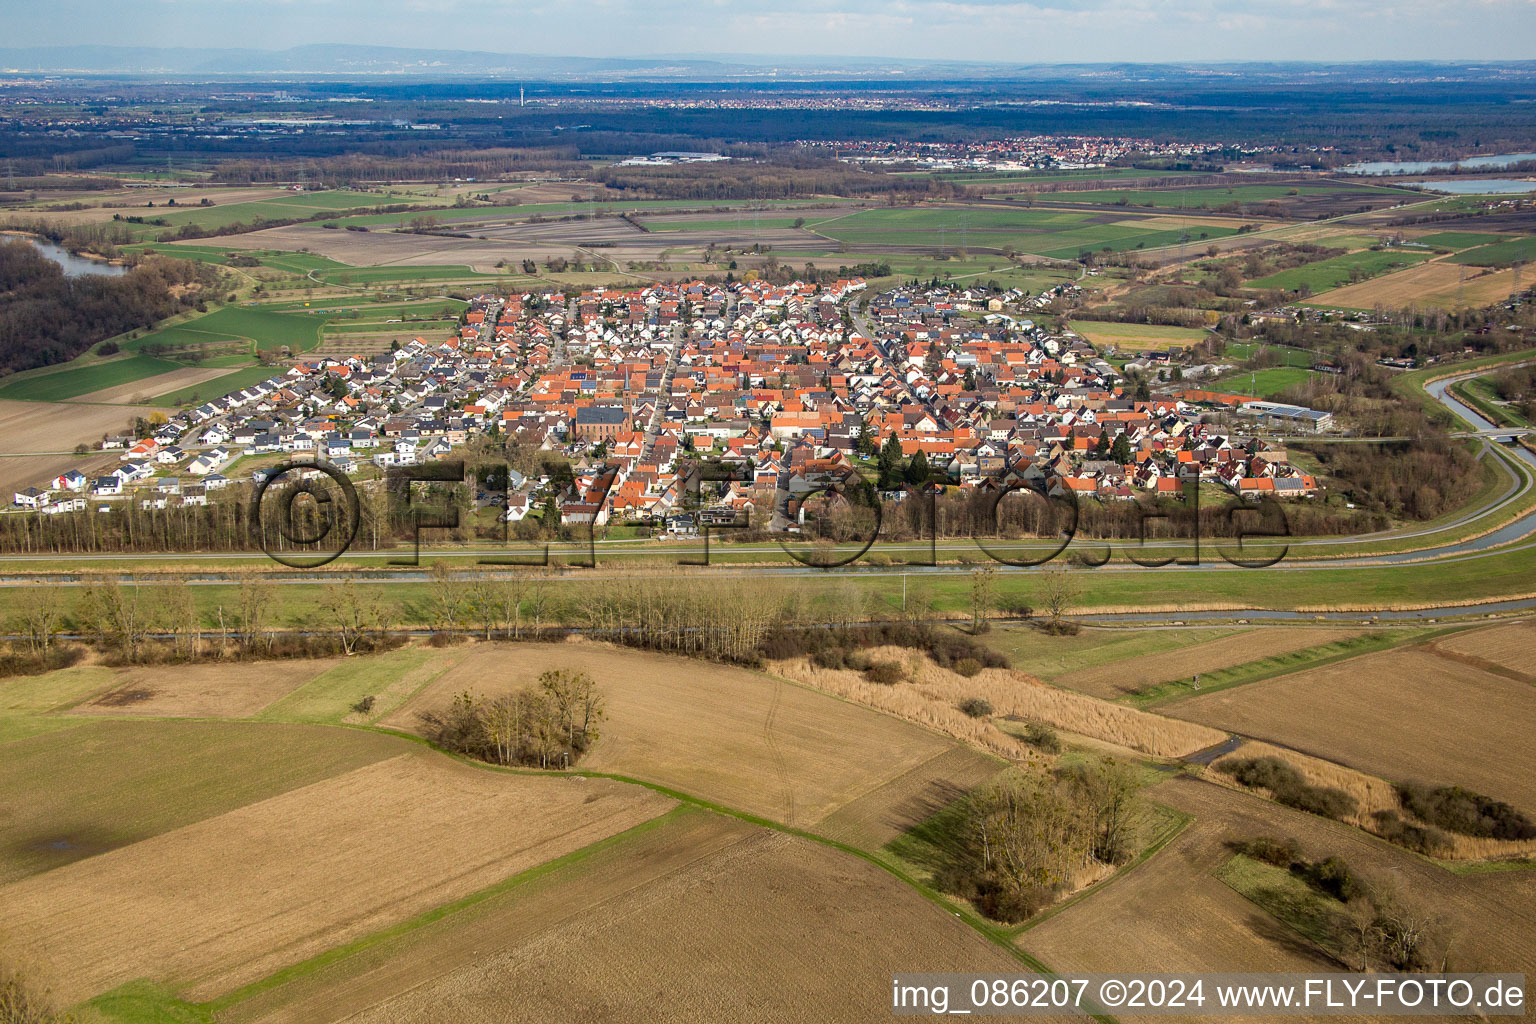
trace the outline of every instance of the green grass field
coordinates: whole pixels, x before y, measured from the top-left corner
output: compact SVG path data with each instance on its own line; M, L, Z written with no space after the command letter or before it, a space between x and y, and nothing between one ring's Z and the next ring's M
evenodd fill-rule
M1474 232L1456 231L1445 231L1419 237L1413 240L1420 243L1437 247L1455 250L1496 243L1505 240L1506 236Z
M152 405L174 406L210 400L262 381L285 372L283 367L265 366L247 366L198 385L194 385L156 396L149 400Z
M998 628L979 637L984 644L1008 657L1014 668L1047 681L1070 672L1106 664L1183 648L1192 644L1216 640L1242 631L1232 627L1199 627L1178 630L1114 629L1086 629L1075 636L1055 636L1030 628Z
M1321 292L1349 283L1351 271L1357 268L1366 277L1372 277L1431 258L1431 253L1397 250L1363 250L1292 268L1245 282L1247 287L1295 290L1305 284L1315 292Z
M1330 938L1348 929L1343 905L1321 894L1284 868L1237 855L1215 870L1216 877L1281 923L1313 942L1332 949L1335 944Z
M8 882L121 846L383 759L411 746L407 741L367 731L337 730L318 737L313 727L283 723L91 720L74 728L6 743L0 763L0 792L7 793L7 842L0 846L0 882Z
M11 381L0 387L0 398L44 402L62 401L95 391L125 384L184 368L185 364L140 354L86 365L72 366L43 375Z
M1133 224L1101 223L1094 214L1057 210L1025 209L969 209L957 207L924 207L904 210L868 210L816 224L815 231L851 245L940 246L957 250L968 247L1011 249L1063 259L1075 259L1084 251L1148 248L1188 241L1195 242L1232 234L1235 229L1192 224L1188 229L1143 228Z
M1536 236L1524 236L1470 249L1449 258L1450 262L1477 266L1494 267L1510 266L1519 261L1526 261L1536 256Z
M1291 388L1304 383L1316 375L1313 371L1299 367L1281 366L1268 368L1251 373L1240 373L1221 382L1218 387L1235 390L1244 394L1251 393L1262 398L1271 399Z
M309 350L319 345L319 324L316 316L279 312L272 307L243 305L224 307L191 321L142 335L138 339L124 343L124 347L139 350L154 343L175 346L205 344L224 344L245 340L259 350L287 346L296 352Z
M723 232L750 231L756 228L768 228L775 229L792 228L799 217L778 215L754 218L750 212L745 212L740 219L686 220L670 220L662 218L647 218L644 222L652 232L673 232L689 230ZM814 215L804 219L807 227L814 228L817 221Z
M429 648L411 647L384 653L375 657L348 660L326 671L255 715L256 720L339 725L363 697L372 696L377 700L370 718L376 720L391 712L431 678L419 672L439 653ZM385 694L414 673L419 677L410 691ZM447 661L437 671L446 670Z
M1161 209L1214 209L1230 204L1258 203L1284 199L1296 196L1391 192L1408 195L1404 190L1368 185L1341 184L1335 185L1255 185L1196 187L1150 190L1102 190L1049 193L1039 196L1040 202L1106 205L1149 206Z
M1261 345L1253 343L1229 342L1224 348L1224 358L1228 359L1245 360L1249 359L1262 350L1280 359L1279 365L1289 367L1310 368L1317 360L1313 354L1304 350L1276 345Z

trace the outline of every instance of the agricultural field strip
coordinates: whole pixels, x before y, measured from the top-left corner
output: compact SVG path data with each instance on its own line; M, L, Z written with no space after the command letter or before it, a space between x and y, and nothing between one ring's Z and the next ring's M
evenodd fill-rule
M1393 649L1281 676L1232 690L1190 697L1166 708L1169 715L1284 746L1394 782L1417 780L1443 785L1460 785L1510 803L1528 813L1536 811L1536 751L1527 740L1536 726L1536 686L1438 655L1431 647ZM1446 693L1455 693L1455 702L1446 703ZM1499 757L1483 756L1485 751L1499 751ZM1315 713L1315 708L1328 708L1326 716Z
M177 979L194 999L209 999L307 957L416 915L662 813L674 803L657 793L596 779L508 778L412 752L0 888L0 906L13 947L58 969L58 997L72 1003L146 974ZM293 851L313 848L314 855L295 862Z
M1458 933L1457 948L1476 963L1499 964L1501 969L1530 971L1536 963L1528 937L1536 926L1536 873L1517 871L1461 877L1348 826L1276 805L1259 797L1182 776L1151 789L1150 799L1194 817L1194 823L1161 854L1019 936L1025 949L1080 971L1268 971L1287 965L1293 970L1337 970L1339 965L1286 929L1279 931L1255 921L1252 905L1216 878L1215 872L1229 857L1225 841L1264 835L1296 836L1309 856L1341 855L1352 867L1379 876L1386 873L1431 902Z
M1319 647L1338 640L1359 635L1363 631L1357 628L1323 629L1302 627L1285 629L1256 629L1161 654L1140 655L1130 662L1117 662L1059 675L1052 680L1055 685L1077 690L1102 699L1115 699L1146 687L1245 664L1251 664L1278 655Z

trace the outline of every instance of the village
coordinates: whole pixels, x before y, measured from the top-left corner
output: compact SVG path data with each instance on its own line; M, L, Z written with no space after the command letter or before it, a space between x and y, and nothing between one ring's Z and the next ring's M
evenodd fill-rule
M349 476L377 477L390 468L459 457L488 438L569 461L570 475L511 471L504 494L478 493L477 503L510 524L556 510L563 524L637 523L667 535L692 534L702 520L747 519L773 530L796 530L795 498L860 476L872 478L882 447L958 488L1020 484L1045 494L1112 501L1151 495L1180 499L1187 482L1217 486L1241 498L1316 496L1319 484L1287 458L1283 437L1331 430L1330 414L1166 383L1166 350L1115 365L1069 329L1052 332L1034 318L1075 284L1064 283L1041 295L914 283L872 296L862 278L822 284L659 284L643 288L476 296L453 337L436 345L419 339L373 356L300 361L268 380L175 414L143 437L108 436L100 446L120 453L121 466L94 478L73 470L14 494L13 511L56 514L132 503L149 511L205 503L222 488L259 484L275 460L322 459ZM699 495L689 468L703 461L729 464L733 479ZM881 497L897 502L907 493L900 482L880 479Z

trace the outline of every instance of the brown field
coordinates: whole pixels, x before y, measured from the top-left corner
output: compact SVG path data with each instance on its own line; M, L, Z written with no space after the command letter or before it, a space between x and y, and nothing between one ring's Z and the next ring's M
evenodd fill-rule
M146 399L187 387L198 385L229 373L228 367L200 368L191 367L176 370L120 385L88 393L69 400L69 404L141 404ZM138 414L129 411L129 416Z
M11 883L146 840L415 749L404 737L360 730L322 732L315 727L280 724L52 717L40 720L68 727L9 741L0 760L0 792L4 793L4 817L0 824L0 884Z
M1106 699L1114 699L1152 685L1330 643L1361 634L1359 629L1264 628L1163 653L1138 657L1065 674L1054 678L1053 683Z
M762 674L704 662L588 643L495 645L480 646L381 723L408 730L417 728L419 711L444 706L452 695L467 688L489 695L534 682L541 671L556 667L582 669L593 676L607 699L608 715L600 739L580 767L637 777L789 823L807 824L953 746L951 742L935 734Z
M1157 856L1021 935L1018 944L1056 970L1142 972L1295 971L1340 970L1339 965L1211 874L1228 857L1225 841L1263 835L1296 838L1311 858L1339 854L1355 871L1396 883L1400 891L1447 923L1453 937L1453 970L1531 971L1536 962L1536 872L1515 871L1459 876L1347 827L1182 775L1153 788L1149 795L1158 802L1195 816L1195 821Z
M1536 647L1536 619L1489 627L1473 631L1454 634L1435 643L1432 648L1458 658L1481 662L1536 680L1536 660L1532 660Z
M804 683L936 729L1009 758L1029 758L1031 750L988 719L973 719L957 709L966 698L981 697L991 702L997 716L1041 722L1081 738L1159 757L1179 757L1224 741L1226 734L1204 727L1189 728L1190 723L1110 703L1045 684L1031 676L1009 669L986 669L970 680L940 667L925 657L897 648L874 649L869 653L875 661L897 661L908 665L908 682L892 686L870 683L855 671L819 669L804 658L774 664L775 671Z
M1378 304L1391 308L1425 307L1454 308L1485 305L1506 299L1514 289L1514 270L1510 269L1481 275L1477 268L1466 267L1467 276L1463 285L1461 278L1462 266L1433 259L1413 267L1356 284L1330 290L1313 297L1310 303L1371 310Z
M118 670L112 689L72 709L70 713L127 716L199 718L243 718L252 715L339 663L339 659L307 659L284 662L279 669L270 663L202 664L177 666L173 669L143 667Z
M1185 700L1167 709L1172 715L1283 745L1396 782L1410 780L1461 785L1511 803L1528 812L1536 810L1536 689L1529 685L1419 650L1392 650Z
M40 403L15 400L0 400L0 446L5 454L29 454L71 451L77 443L99 441L104 434L123 431L130 427L135 416L149 414L154 408L130 409L115 406L68 403Z
M739 1021L810 1022L873 1021L890 1017L890 973L906 969L1022 972L1023 966L1010 955L875 866L812 842L754 829L726 849L580 914L557 929L493 952L348 1019L356 1024L535 1022L696 1022Z
M41 218L68 225L110 221L114 215L138 215L153 216L179 208L199 206L205 197L215 206L268 199L291 193L275 188L229 188L192 186L185 188L139 188L89 192L69 197L71 201L90 203L90 208L82 210L48 210L45 204L12 210L0 216L0 224L25 223ZM166 201L174 198L178 206L169 211L160 209ZM155 211L149 211L145 205L152 200L156 205Z
M0 496L8 506L12 492L30 486L41 486L54 476L72 467L91 477L121 463L117 452L97 452L84 457L73 456L72 451L77 444L98 442L104 434L123 432L131 427L134 417L161 410L145 406L134 407L64 403L39 403L15 400L0 400L0 475Z
M993 776L1005 767L1002 761L967 747L955 747L930 759L839 809L812 827L815 831L830 838L871 851L878 850Z
M175 981L190 999L205 1000L328 949L428 910L663 813L673 802L652 792L603 780L514 776L463 765L423 751L406 754L0 888L0 912L14 956L44 965L58 998L67 1004L141 976Z

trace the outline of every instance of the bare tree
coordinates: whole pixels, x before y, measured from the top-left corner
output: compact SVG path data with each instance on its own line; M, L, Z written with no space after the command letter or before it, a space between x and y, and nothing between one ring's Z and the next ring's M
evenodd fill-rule
M1041 602L1053 625L1058 624L1081 591L1078 581L1068 566L1063 563L1045 568L1039 575Z
M1123 864L1136 852L1145 818L1145 806L1140 794L1141 781L1138 770L1134 765L1105 756L1073 766L1065 775L1075 795L1092 821L1092 856L1107 864Z
M431 613L434 630L451 632L456 630L464 613L466 604L463 584L448 563L442 560L435 560L429 570L429 590L431 597Z
M21 629L33 653L47 657L54 636L61 630L64 612L61 591L55 586L44 584L27 590L22 602Z
M605 715L605 705L593 679L586 672L564 669L545 671L539 678L540 689L551 701L558 729L564 733L566 743L575 751L584 751L596 738L596 725Z
M520 637L522 607L527 587L525 580L517 573L493 581L496 594L496 605L505 636Z
M196 601L188 581L185 577L179 577L162 587L163 612L167 626L173 634L178 652L190 660L196 659L201 638L202 624Z
M380 620L380 606L376 597L365 593L352 578L344 578L324 586L320 600L320 607L324 617L334 631L344 653L349 656L354 653L370 631L378 628Z
M972 635L983 633L990 629L989 617L995 602L996 567L989 564L974 568L970 574L970 597L972 620L971 629Z
M464 590L464 597L471 614L483 629L483 638L488 641L492 638L493 629L501 619L501 592L496 580L482 577L469 581Z
M529 612L532 619L534 631L536 636L541 632L543 620L549 609L551 579L547 576L542 574L531 577L528 586L528 595Z
M263 582L259 574L252 572L244 572L238 577L237 592L237 613L242 644L247 648L253 648L259 643L270 645L270 637L267 630L267 622L275 597L269 586Z
M140 587L123 587L116 577L102 576L89 579L83 592L81 620L89 624L88 628L104 645L117 648L127 661L136 661L142 645L153 628L155 606Z

